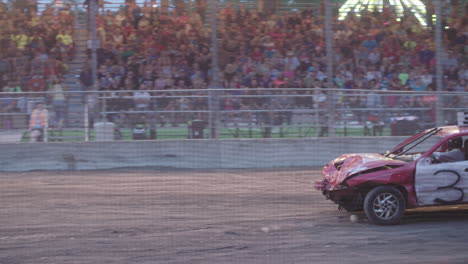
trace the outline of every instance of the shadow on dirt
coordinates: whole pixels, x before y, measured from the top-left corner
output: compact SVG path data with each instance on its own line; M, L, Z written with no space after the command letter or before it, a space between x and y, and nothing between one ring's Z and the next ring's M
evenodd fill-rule
M468 208L463 210L458 210L436 211L410 212L406 212L406 213L401 222L401 224L410 224L433 223L446 223L464 221L468 221Z

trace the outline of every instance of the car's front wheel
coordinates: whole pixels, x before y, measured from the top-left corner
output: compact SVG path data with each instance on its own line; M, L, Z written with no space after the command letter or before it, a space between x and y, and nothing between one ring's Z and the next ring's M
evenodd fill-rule
M369 221L374 224L386 225L397 224L400 220L403 215L406 208L406 204L404 196L397 188L390 186L378 186L368 192L365 197L363 206L366 215Z

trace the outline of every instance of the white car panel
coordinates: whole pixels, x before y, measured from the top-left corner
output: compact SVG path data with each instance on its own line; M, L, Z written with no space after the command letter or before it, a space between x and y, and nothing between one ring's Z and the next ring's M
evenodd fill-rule
M455 203L463 201L468 201L468 171L468 161L451 162L432 164L430 158L424 158L417 161L415 176L415 187L418 204L421 206L430 205L442 205L447 203Z

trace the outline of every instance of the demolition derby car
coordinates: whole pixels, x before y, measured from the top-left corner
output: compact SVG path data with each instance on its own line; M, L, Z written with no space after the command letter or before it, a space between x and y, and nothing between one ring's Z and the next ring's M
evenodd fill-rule
M468 126L446 126L426 130L411 137L391 150L384 154L345 154L326 164L322 171L324 180L315 182L315 188L323 193L327 199L331 200L347 211L364 211L370 223L386 225L398 223L406 209L429 206L436 206L468 203L468 197L464 197L468 189Z

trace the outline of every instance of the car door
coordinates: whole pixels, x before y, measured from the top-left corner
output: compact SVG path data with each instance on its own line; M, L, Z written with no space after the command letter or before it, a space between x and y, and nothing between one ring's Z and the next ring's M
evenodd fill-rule
M418 203L420 206L452 204L468 202L468 160L459 161L455 162L435 163L432 161L431 156L419 159L416 165L415 180L415 189Z

